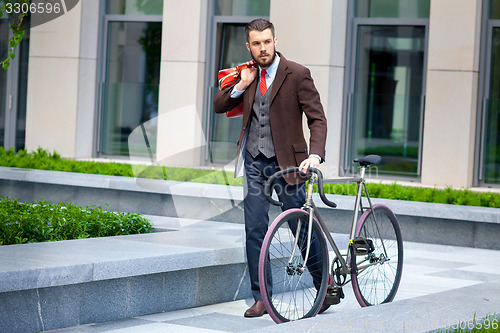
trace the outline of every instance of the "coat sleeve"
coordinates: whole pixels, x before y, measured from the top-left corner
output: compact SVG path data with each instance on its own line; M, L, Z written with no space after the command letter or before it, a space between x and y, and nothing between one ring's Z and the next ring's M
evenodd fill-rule
M309 153L319 155L324 162L325 158L325 151L327 132L327 122L323 108L320 100L320 96L315 86L309 70L310 69L304 68L304 72L299 83L298 92L298 96L300 105L307 118L307 122L310 132L310 138Z
M243 95L237 98L232 98L230 95L234 85L229 86L223 89L216 92L213 102L213 105L215 113L223 113L229 111L233 109L240 104L243 100Z

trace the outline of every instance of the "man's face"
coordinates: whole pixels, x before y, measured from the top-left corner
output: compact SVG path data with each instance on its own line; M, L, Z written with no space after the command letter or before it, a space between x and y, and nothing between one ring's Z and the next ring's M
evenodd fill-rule
M253 58L262 69L266 69L274 62L275 56L275 48L277 41L273 36L271 29L266 29L263 31L249 31L249 40L246 44L247 48L250 52Z

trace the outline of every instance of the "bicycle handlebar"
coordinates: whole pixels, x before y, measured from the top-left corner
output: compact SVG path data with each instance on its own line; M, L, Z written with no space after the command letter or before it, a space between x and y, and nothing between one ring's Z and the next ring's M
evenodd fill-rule
M282 206L284 204L281 202L273 199L271 196L272 195L273 183L276 178L281 177L287 174L300 172L298 167L291 167L277 172L270 177L266 182L264 190L267 200L274 205L278 206ZM315 173L318 177L318 190L321 200L328 206L333 208L337 207L336 203L328 200L325 195L323 185L323 176L320 170L316 168L310 167L307 173Z

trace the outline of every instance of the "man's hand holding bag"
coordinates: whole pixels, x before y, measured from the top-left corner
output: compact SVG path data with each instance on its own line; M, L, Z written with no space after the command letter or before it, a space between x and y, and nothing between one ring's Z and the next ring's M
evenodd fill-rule
M251 68L256 66L256 64L253 60L249 62L245 63L232 68L220 70L218 74L219 88L221 90L229 86L233 86L238 80L243 70ZM239 117L243 115L243 105L241 102L237 107L225 113L228 118Z

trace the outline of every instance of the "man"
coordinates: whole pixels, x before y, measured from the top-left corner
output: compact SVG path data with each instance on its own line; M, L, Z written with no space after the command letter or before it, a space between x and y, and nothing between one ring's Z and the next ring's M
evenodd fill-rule
M255 302L245 313L245 317L261 317L266 311L260 294L258 276L258 263L262 242L268 227L269 219L268 215L269 205L265 197L263 188L266 180L274 173L285 168L297 166L304 172L310 167L316 167L324 160L327 125L320 99L308 69L303 66L288 60L276 50L277 41L273 24L266 19L256 19L248 24L245 30L247 42L246 46L257 66L242 71L239 80L235 85L218 91L214 99L214 110L218 113L229 111L243 102L243 121L238 143L239 151L235 176L239 175L240 166L244 164L247 192L244 199L244 209L246 240L246 249L252 292ZM303 179L293 175L278 180L275 186L284 210L302 206L305 201L305 188ZM305 114L310 132L310 154L308 154L302 126L303 114Z

